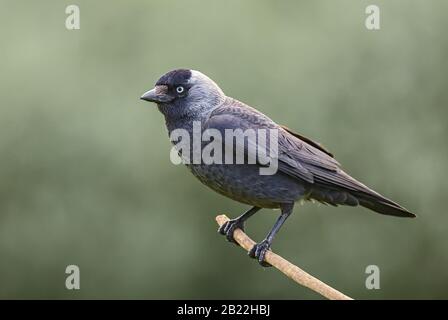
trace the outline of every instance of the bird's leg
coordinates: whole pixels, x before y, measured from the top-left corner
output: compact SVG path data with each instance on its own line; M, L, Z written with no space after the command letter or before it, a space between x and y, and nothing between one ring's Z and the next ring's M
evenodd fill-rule
M226 239L230 242L237 244L233 236L235 229L240 228L243 232L244 230L244 222L254 214L260 210L262 208L258 207L254 206L254 207L250 209L244 213L240 216L234 219L232 219L223 224L218 230L219 233L226 236Z
M265 267L270 267L270 264L264 261L265 255L267 250L270 250L271 245L274 238L277 233L283 224L292 212L294 204L285 204L281 206L281 214L272 228L265 239L259 243L255 244L252 249L248 253L248 255L253 258L258 260L259 264Z

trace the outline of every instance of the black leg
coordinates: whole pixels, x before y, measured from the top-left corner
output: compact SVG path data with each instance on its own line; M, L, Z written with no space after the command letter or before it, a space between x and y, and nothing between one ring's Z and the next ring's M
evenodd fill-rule
M237 244L233 237L234 230L238 228L244 231L244 222L254 214L260 210L262 208L258 207L253 207L244 213L240 216L234 219L232 219L228 221L219 228L218 231L220 234L225 235L227 240L236 244Z
M249 251L248 255L253 258L258 260L259 263L264 267L268 267L271 265L264 261L265 255L267 250L270 250L271 245L274 238L277 233L283 224L292 212L294 204L286 204L281 206L281 214L272 228L265 239L259 243L255 244L253 248Z

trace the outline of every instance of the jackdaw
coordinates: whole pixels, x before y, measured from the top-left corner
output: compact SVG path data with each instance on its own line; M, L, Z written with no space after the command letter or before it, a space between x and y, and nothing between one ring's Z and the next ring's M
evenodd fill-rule
M233 98L226 96L216 83L200 72L187 69L176 69L165 74L156 83L154 88L142 95L141 99L156 103L159 110L164 116L169 135L176 129L183 129L192 134L194 122L199 122L202 130L213 129L225 136L225 131L231 129L257 129L277 130L277 152L275 156L278 161L278 171L271 175L261 175L259 169L264 166L258 162L239 164L217 163L208 164L202 163L185 163L191 172L204 184L219 193L232 199L253 206L248 211L224 224L218 231L230 241L234 243L233 234L236 228L244 229L244 222L262 208L280 209L281 213L273 227L264 240L254 246L248 253L250 257L257 259L262 266L269 266L264 260L266 251L270 249L274 237L293 210L294 204L299 200L314 200L318 202L335 206L342 205L355 206L360 205L381 214L402 217L416 217L413 213L364 185L343 171L333 155L319 144L283 126L277 124L267 116L253 108ZM244 151L247 157L249 143L254 143L260 148L259 140L244 141ZM228 141L221 140L221 144L229 144ZM268 143L262 148L269 148Z

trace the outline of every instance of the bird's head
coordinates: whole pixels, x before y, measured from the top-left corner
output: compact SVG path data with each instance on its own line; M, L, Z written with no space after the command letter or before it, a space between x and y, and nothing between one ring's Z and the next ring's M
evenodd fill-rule
M188 116L194 117L211 111L225 100L225 95L216 83L205 75L198 71L186 69L176 69L165 74L156 82L155 87L142 95L140 99L156 103L160 111L167 117L172 118Z

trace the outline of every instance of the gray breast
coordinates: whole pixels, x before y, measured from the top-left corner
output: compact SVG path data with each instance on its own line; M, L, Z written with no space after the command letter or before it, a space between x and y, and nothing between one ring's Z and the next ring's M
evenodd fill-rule
M286 203L296 201L302 197L306 192L304 185L284 174L279 172L274 175L260 175L259 170L259 166L246 164L213 164L209 165L203 164L189 164L187 166L191 171L201 182L215 191L234 200L251 205L268 208L278 208L281 203Z

